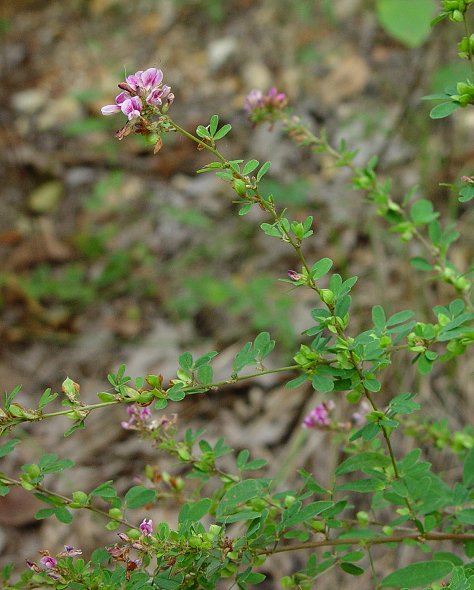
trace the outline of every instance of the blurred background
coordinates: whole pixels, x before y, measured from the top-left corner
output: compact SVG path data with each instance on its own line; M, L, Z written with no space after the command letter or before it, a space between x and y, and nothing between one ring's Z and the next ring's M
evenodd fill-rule
M423 97L469 75L454 49L463 32L443 22L430 32L429 22L439 4L433 0L293 0L134 0L76 0L60 1L4 0L0 2L2 108L0 114L0 387L5 392L22 383L21 401L37 400L46 386L58 390L67 375L80 384L84 401L93 402L96 393L109 387L105 376L124 362L132 377L154 373L173 378L179 352L221 351L215 362L218 377L228 377L232 358L244 343L265 329L278 341L269 366L290 362L301 340L300 332L311 324L312 295L278 282L291 267L299 270L290 249L260 233L259 224L266 220L257 212L239 218L227 185L213 176L194 173L210 159L190 142L169 133L158 155L137 135L119 142L113 137L124 117L101 117L100 106L112 103L123 75L151 67L161 68L176 97L170 114L183 127L193 130L215 113L234 127L220 146L229 158L253 158L274 163L263 188L296 219L315 216L315 235L305 249L309 261L330 256L338 273L361 277L354 293L353 333L363 329L373 304L381 303L389 314L409 307L430 322L432 306L454 298L450 291L435 287L408 265L410 256L419 254L418 245L401 245L359 193L349 189L349 176L329 160L293 146L277 127L252 128L243 111L244 97L253 87L265 91L272 85L289 95L291 107L317 132L324 128L335 145L344 137L351 148L359 148L358 165L378 154L381 174L393 177L393 194L399 199L415 184L418 195L432 199L444 218L455 220L465 238L453 246L452 256L462 269L470 267L472 212L441 184L472 173L474 116L466 109L448 120L430 121ZM237 450L251 444L253 455L268 458L274 471L287 460L305 412L321 399L310 390L284 390L285 377L276 375L193 399L176 406L182 428L206 426L208 438L223 436ZM12 469L47 450L77 461L78 471L50 484L58 490L89 489L106 479L114 479L120 489L127 489L148 462L170 470L174 467L120 427L124 409L90 416L88 430L64 440L62 433L70 424L49 422L21 432L27 444L10 461ZM114 536L87 515L77 515L73 530L57 523L34 521L35 506L21 494L11 494L0 502L0 562L33 558L39 548L60 549L62 544L80 545L86 554L99 542L114 542ZM434 417L446 417L459 430L473 417L472 362L465 360L422 379L405 362L388 370L386 395L415 390L429 401ZM319 453L327 435L314 432L294 463L325 475L335 457ZM273 559L268 588L277 588L277 579L295 566L296 555ZM151 516L174 521L177 507L158 506ZM347 421L354 410L342 398L338 413ZM403 564L405 548L399 548L396 559Z

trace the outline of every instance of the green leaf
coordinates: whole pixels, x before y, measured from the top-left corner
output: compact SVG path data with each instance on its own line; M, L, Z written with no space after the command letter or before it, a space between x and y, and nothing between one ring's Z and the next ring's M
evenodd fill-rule
M342 562L340 565L341 569L345 572L351 575L355 575L357 576L361 575L365 573L364 569L351 563L347 562Z
M203 498L196 502L184 504L181 509L179 515L179 523L190 522L197 522L203 518L209 511L209 510L212 505L212 501L208 498Z
M377 12L380 23L387 33L411 49L420 46L427 39L431 32L430 23L435 10L435 4L433 0L377 0Z
M268 171L270 169L271 163L270 161L266 161L261 167L258 173L257 174L257 181L259 182Z
M470 449L467 455L464 463L463 474L463 480L464 484L468 487L474 485L474 447Z
M126 493L124 498L128 508L132 509L142 507L152 502L156 499L156 491L140 485L130 488Z
M467 202L474 198L474 186L470 185L463 188L459 191L460 198L459 199L460 202Z
M304 506L295 513L287 516L284 512L282 516L282 523L285 528L307 521L322 513L325 510L334 506L333 501L317 501Z
M172 388L167 392L167 396L170 401L173 401L178 402L183 400L186 396L186 392L181 389L176 389ZM165 400L158 400L161 401L167 401ZM156 409L156 404L155 407Z
M286 383L285 387L288 389L291 389L299 387L301 385L306 382L308 378L306 374L302 374Z
M433 270L433 265L423 257L413 257L410 259L410 263L412 267L418 270L426 272L429 272Z
M375 305L372 309L372 320L374 325L378 330L382 330L385 328L386 322L386 318L385 313L383 309L380 305Z
M70 511L65 508L66 507L58 507L54 509L54 514L58 521L65 524L69 524L73 521L73 517Z
M216 519L221 520L227 515L229 515L236 511L249 500L262 496L262 494L268 490L269 481L267 480L248 479L231 486L226 492L218 504L216 514Z
M430 118L435 119L439 119L444 118L450 115L462 106L454 101L450 101L446 102L436 105L430 112Z
M415 563L391 573L382 580L381 585L384 588L415 588L426 585L441 579L450 574L453 568L453 564L447 561L440 561L435 560Z
M63 436L66 437L70 436L72 434L76 431L80 429L85 429L85 419L81 419L81 420L76 421L70 428L65 431Z
M245 165L242 172L243 175L248 175L256 169L259 165L259 161L255 159L253 159L249 161Z
M410 215L411 219L415 225L423 225L429 223L437 218L439 215L439 213L433 211L433 204L429 201L425 199L420 199L414 203L411 207L410 211Z
M215 114L211 116L210 121L209 129L211 136L215 136L214 135L217 129L219 120L219 116L216 114Z
M71 468L75 464L73 460L67 459L59 460L57 454L44 454L40 459L38 463L44 473L54 473L62 471Z
M322 393L328 393L334 389L334 384L333 380L325 376L316 374L312 378L311 382L314 389Z
M185 353L181 354L178 360L180 367L186 370L187 369L191 369L191 368L193 364L193 358L190 352L183 352Z
M58 395L57 393L53 393L51 392L51 388L47 388L42 395L38 403L38 409L41 409L40 410L53 401Z
M460 511L456 513L456 517L458 521L464 524L474 525L474 508L470 508L472 509L465 509Z
M211 384L213 380L213 368L209 365L204 365L197 368L196 375L198 380L200 384L206 386Z
M196 135L201 138L206 139L207 139L211 136L209 136L209 131L203 125L199 125L196 129Z
M337 467L336 472L335 472L337 476L356 471L364 471L368 469L371 470L375 468L383 468L388 466L391 462L389 456L376 452L363 452L352 456L347 459Z
M245 582L252 584L258 584L262 582L266 579L266 575L262 573L258 572L251 572L245 576Z
M35 519L40 520L46 519L55 514L55 508L44 508L46 509L41 509L35 513Z
M89 495L104 498L113 498L117 497L117 493L111 484L113 483L113 480L109 480L109 481L102 483L89 493L91 494Z
M317 280L323 277L331 268L333 264L332 260L328 258L323 258L314 264L311 269L311 275L314 280Z
M250 454L249 450L245 449L243 449L238 455L236 461L237 469L242 470L245 466L249 458Z
M214 351L213 351L206 353L201 356L194 362L193 367L195 369L199 368L201 366L208 364L214 357L218 355L218 353Z
M4 457L11 453L17 445L21 442L20 439L12 439L4 444L4 445L0 446L0 458Z
M229 133L232 128L231 124L226 124L222 127L216 132L214 136L214 140L219 140Z
M240 216L244 216L245 215L249 212L252 207L252 203L247 203L240 208L238 213Z
M259 226L264 232L265 234L270 236L273 237L281 237L281 233L279 229L274 225L272 225L267 223L263 223Z
M381 387L381 385L379 381L375 378L367 378L369 379L364 379L362 383L365 388L366 389L371 392L376 392L380 391Z

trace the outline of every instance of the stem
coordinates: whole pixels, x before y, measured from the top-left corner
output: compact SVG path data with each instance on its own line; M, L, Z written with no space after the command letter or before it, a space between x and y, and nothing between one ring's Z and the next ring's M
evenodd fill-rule
M320 294L320 291L315 282L311 277L310 271L310 267L301 251L300 244L295 241L287 230L280 224L286 240L292 247L309 276L308 287ZM169 123L178 131L194 141L215 155L223 163L227 162L226 158L217 150L206 144L179 126L169 119ZM256 186L253 189L255 193L255 199L262 209L268 212L273 218L275 222L279 222L280 218L273 204L264 199ZM315 136L308 130L304 129L308 138L317 145L324 145L325 149L338 160L344 161L343 155L325 142ZM387 429L383 426L380 426L385 440L396 479L399 479L399 472ZM349 355L351 363L358 374L361 382L363 382L363 372L356 359L353 351L349 350ZM362 387L366 398L371 405L374 411L379 411L377 406L370 393L363 385ZM338 336L345 339L344 331L339 325L335 324ZM350 161L344 163L356 174L358 168ZM242 180L247 183L249 181L244 176L233 171L234 176ZM334 305L328 304L324 302L330 312L334 315ZM410 503L406 498L405 502L409 510L413 515L413 510ZM283 113L282 118L284 119L286 115ZM287 124L291 123L287 118Z
M289 372L301 369L300 365L294 365L259 371L248 375L228 378L228 379L217 381L206 386L206 390L214 390L224 386L251 379L264 375L283 372ZM83 413L85 417L92 411L102 408L124 404L135 403L136 399L129 397L123 397L114 400L86 405L76 406ZM70 406L68 409L60 410L53 412L37 414L34 418L12 418L12 427L25 422L35 422L54 417L65 416L75 411L75 406ZM195 389L195 385L183 388L184 392ZM14 423L13 420L19 420Z
M321 138L315 135L301 123L293 121L288 114L283 111L279 113L279 120L283 123L285 130L291 138L296 140L301 145L308 146L312 146L323 151L333 157L339 166L349 168L356 177L360 176L364 171L354 164L352 160L346 155L329 144L326 139ZM412 230L413 236L426 250L441 274L449 270L445 257L437 246L432 243L415 227ZM370 185L363 189L369 194L374 193L381 189L381 184L375 175L371 180ZM466 291L456 289L457 293L462 297L467 307L473 312L474 306ZM410 221L408 214L399 204L397 211L402 217L404 221ZM469 47L469 58L474 78L474 57ZM464 16L465 28L468 35L469 31L466 17ZM390 199L391 204L396 204Z
M395 543L402 543L405 541L412 540L421 542L428 541L474 541L474 534L464 533L429 533L422 535L417 533L413 534L379 537L374 539L360 538L328 539L320 541L313 541L305 543L292 544L280 547L273 551L269 550L260 552L264 555L309 549L323 547L330 547L344 545L355 545L368 546Z
M468 21L466 12L464 12L463 17L464 28L466 37L467 37L468 43L468 59L470 63L471 68L471 72L474 79L474 61L471 48L470 39L470 33Z
M110 516L107 511L102 510L94 506L88 504L80 507L79 509L84 509L106 517L108 519L119 523L129 528L139 530L138 527L124 519ZM41 485L34 486L34 490L42 493L50 497L60 499L67 506L73 502L73 499L56 492L54 492ZM0 476L3 481L15 486L23 488L22 482L11 477L1 472Z

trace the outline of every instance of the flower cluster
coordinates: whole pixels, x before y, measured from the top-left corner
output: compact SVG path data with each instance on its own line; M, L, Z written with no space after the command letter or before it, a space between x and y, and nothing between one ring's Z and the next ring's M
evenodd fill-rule
M147 106L157 107L161 107L165 100L165 111L172 104L174 97L170 87L166 85L162 85L163 73L161 70L154 68L149 68L145 71L139 70L134 74L126 77L126 82L118 85L122 92L116 96L114 105L106 105L100 109L102 114L107 116L121 112L127 116L129 121L131 121L141 116Z
M42 556L39 562L40 566L35 562L28 560L26 562L27 566L36 573L46 573L47 576L57 581L63 581L63 576L67 573L58 565L58 560L65 557L74 557L82 554L82 551L66 544L65 549L53 557L48 550L39 551Z
M280 92L273 86L265 95L259 89L254 89L250 91L245 100L244 108L252 121L256 123L266 119L271 114L284 108L288 104L288 99L285 93Z
M149 407L144 407L136 405L129 405L126 409L129 419L120 423L123 429L130 430L148 430L154 426L150 423L151 415L151 411Z
M329 426L331 423L330 412L335 408L334 402L330 401L318 405L303 419L303 427L311 429L318 428L323 428Z

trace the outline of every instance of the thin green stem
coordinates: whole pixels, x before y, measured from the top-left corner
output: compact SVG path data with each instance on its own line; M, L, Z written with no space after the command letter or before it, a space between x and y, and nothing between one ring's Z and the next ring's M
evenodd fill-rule
M291 245L307 273L309 277L308 286L313 290L320 294L320 290L311 276L310 267L298 243L292 237L288 231L281 225L286 241ZM168 121L176 130L200 145L215 155L223 163L227 162L226 158L217 150L206 144L170 120ZM269 213L273 218L275 222L279 222L280 218L273 204L263 198L258 189L258 187L254 187L255 198L261 208ZM397 464L390 441L390 437L386 428L381 426L382 432L387 445L388 450L395 476L398 480L399 476ZM306 133L313 143L324 146L327 151L336 158L343 161L342 154L315 136L305 129ZM351 363L358 374L361 382L363 382L363 373L356 359L352 349L349 353ZM369 391L363 386L364 394L375 412L379 410ZM336 325L336 330L339 337L345 338L344 330L340 326ZM359 169L351 162L349 161L344 163L355 172ZM245 177L233 171L234 176L248 182ZM334 305L325 303L331 313L334 314ZM412 513L413 511L408 500L405 502Z
M474 541L474 534L464 533L427 533L423 535L414 532L413 534L378 537L371 539L360 537L337 539L327 539L320 541L314 541L303 543L297 543L279 547L274 551L268 550L260 552L261 554L268 555L275 553L279 553L324 547L331 547L343 545L355 545L368 546L395 543L402 543L406 541L417 541L421 542L432 541Z
M109 520L119 523L129 528L135 529L139 528L125 519L121 518L117 518L109 515L107 511L102 510L88 503L87 505L81 506L80 509L84 509L105 517ZM53 491L41 485L37 485L33 487L35 491L40 492L53 499L55 498L61 500L64 506L68 506L75 501L71 498L59 493ZM1 472L0 477L3 482L14 486L23 488L22 482L11 477Z
M467 39L468 45L467 43L468 49L468 59L470 63L471 68L471 72L473 76L473 80L474 78L474 62L470 41L470 33L468 21L467 17L467 13L466 11L463 15L463 19L465 35Z
M118 397L117 399L98 403L85 405L71 406L66 409L53 412L43 413L36 413L34 418L25 417L21 418L12 417L11 426L16 426L22 423L29 422L34 422L60 416L67 416L76 410L80 411L86 417L90 412L101 408L110 407L122 404L126 404L135 403L137 400L131 397ZM270 374L295 371L301 368L300 365L292 365L259 371L248 375L240 376L235 376L206 385L206 390L215 390L228 385ZM182 389L185 393L196 388L196 386L189 386Z

